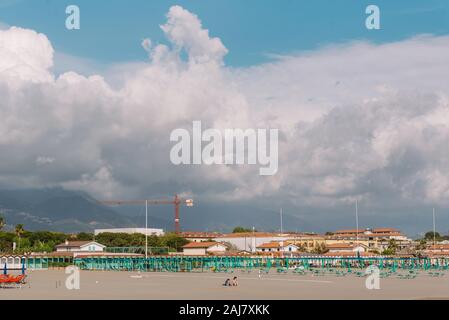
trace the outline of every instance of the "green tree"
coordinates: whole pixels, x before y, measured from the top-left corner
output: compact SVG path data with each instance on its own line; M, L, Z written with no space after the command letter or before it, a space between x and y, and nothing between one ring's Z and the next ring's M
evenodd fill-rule
M90 233L82 232L77 234L76 239L79 241L92 241L94 239L94 235Z
M434 238L434 232L432 231L430 231L426 233L425 234L424 238L428 240L433 240ZM435 239L439 241L441 239L441 235L437 232L435 232Z
M167 247L177 250L175 251L180 251L184 245L185 245L190 242L189 241L185 239L174 233L169 233L161 237L161 247Z
M425 250L427 246L427 241L425 239L421 239L419 243L416 248L418 250Z
M324 243L321 243L317 245L312 251L312 253L319 254L323 254L328 252L329 251Z
M0 231L2 231L6 224L6 222L4 218L5 217L0 216Z
M24 227L24 225L22 224L17 224L15 227L15 233L18 239L18 246L20 249L20 242L22 234L25 232Z
M239 226L237 228L236 226L233 230L233 233L243 233L252 232L252 229L246 228Z
M395 255L398 249L398 246L396 240L390 238L388 246L382 253L384 255Z

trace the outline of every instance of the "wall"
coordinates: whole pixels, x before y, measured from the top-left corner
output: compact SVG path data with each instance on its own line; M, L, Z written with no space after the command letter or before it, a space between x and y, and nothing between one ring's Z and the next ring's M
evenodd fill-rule
M220 238L215 238L212 240L219 242L226 242L230 243L234 245L240 250L245 250L251 252L253 252L252 248L254 244L253 243L253 237L218 237ZM274 241L285 241L289 239L291 239L291 237L284 237L274 236L272 237L255 237L255 245L256 247L262 244Z
M212 252L210 253L218 252L223 253L221 252L226 252L226 247L225 247L221 245L216 245L209 247L207 250L207 252Z
M206 249L204 248L184 248L183 251L184 255L206 255Z

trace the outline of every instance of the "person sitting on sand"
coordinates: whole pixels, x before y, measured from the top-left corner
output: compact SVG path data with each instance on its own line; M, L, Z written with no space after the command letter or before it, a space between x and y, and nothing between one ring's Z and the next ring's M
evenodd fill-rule
M238 281L237 277L234 277L232 281L232 286L238 286Z

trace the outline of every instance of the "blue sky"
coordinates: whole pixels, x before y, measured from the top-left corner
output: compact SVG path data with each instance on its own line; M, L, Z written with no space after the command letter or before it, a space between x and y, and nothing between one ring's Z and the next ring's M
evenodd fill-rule
M219 37L230 51L226 59L227 64L233 66L245 66L258 64L268 60L270 54L287 54L299 51L314 49L325 45L363 39L378 43L396 41L424 33L443 35L449 33L449 3L445 0L374 1L354 0L339 1L329 0L304 1L300 0L213 0L206 1L196 0L135 0L131 1L117 0L82 0L72 1L50 0L0 0L0 22L33 29L46 34L57 51L107 64L130 61L140 61L146 59L146 54L139 44L143 38L150 38L154 42L165 43L164 36L158 25L165 23L165 15L171 5L178 4L199 16L205 27L209 29L213 37ZM368 4L377 4L381 9L382 31L369 31L364 27L365 9ZM69 31L65 29L65 7L71 4L77 4L81 10L81 31Z

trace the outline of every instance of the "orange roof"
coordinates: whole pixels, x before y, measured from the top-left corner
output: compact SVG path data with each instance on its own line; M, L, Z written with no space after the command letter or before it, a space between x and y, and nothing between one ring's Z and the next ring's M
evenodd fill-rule
M390 233L373 233L369 234L359 233L358 236L360 238L378 238L396 236L403 236L403 234L399 232L392 232ZM355 233L336 233L336 234L328 236L328 238L339 238L352 237L354 238L358 235Z
M81 252L79 252L74 254L74 257L141 257L145 256L143 254L131 253L119 253L99 252L91 253L87 252L85 253Z
M376 256L378 255L370 252L358 252L360 253L354 252L329 252L327 253L326 253L322 256L330 256L341 257L339 256L346 257L355 257L359 256L363 257Z
M281 246L282 245L278 242L270 242L268 243L264 243L262 244L257 246L257 248L280 248Z
M51 252L49 253L30 253L32 254L29 256L35 257L33 256L44 257L73 257L74 255L74 253L72 252Z
M383 233L398 232L399 234L399 230L394 228L376 228L372 230L372 232L379 233Z
M285 247L291 245L297 246L296 245L288 241L271 241L273 242L264 243L260 245L257 246L257 248L278 248ZM281 244L282 242L282 246Z
M449 244L438 244L434 245L431 245L429 248L429 250L449 250Z
M333 234L346 233L355 233L355 235L358 231L358 233L362 233L367 230L361 229L360 228L357 232L357 229L349 229L345 230L338 230L332 233L335 233Z
M58 245L56 245L56 248L79 247L86 245L90 243L96 243L104 247L106 247L94 241L69 241L66 243L62 243Z
M216 242L192 242L183 246L183 248L208 248L215 245L223 245L222 243Z
M355 248L357 246L361 246L361 244L357 244L343 243L337 243L333 244L329 244L325 246L329 249L348 249Z

